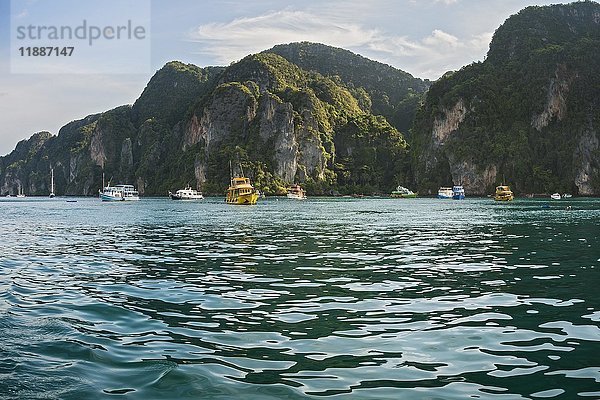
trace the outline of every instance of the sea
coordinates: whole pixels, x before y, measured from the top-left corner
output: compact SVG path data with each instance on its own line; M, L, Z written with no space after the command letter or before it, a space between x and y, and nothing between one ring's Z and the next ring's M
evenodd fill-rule
M502 204L485 197L462 200L366 198L312 198L302 201L274 197L259 200L257 206L233 206L216 197L197 202L180 202L157 198L143 198L138 202L103 203L96 198L0 198L0 399L600 399L600 199L520 199Z

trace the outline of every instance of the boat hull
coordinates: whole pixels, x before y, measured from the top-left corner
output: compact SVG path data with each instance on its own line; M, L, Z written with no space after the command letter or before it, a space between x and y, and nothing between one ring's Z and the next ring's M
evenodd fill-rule
M253 193L243 194L242 194L235 196L227 197L226 199L226 203L228 204L239 205L254 205L256 204L259 197L258 193L254 192Z
M292 199L301 200L305 200L306 198L306 196L305 195L295 194L288 193L287 196L287 198Z
M459 195L454 195L451 197L455 200L463 200L465 199L465 195L463 194L457 194Z
M453 197L452 195L438 194L438 199L452 199Z
M205 198L201 195L197 196L180 196L171 193L170 196L171 199L174 200L190 201L195 200L201 200Z
M402 194L392 193L391 196L393 198L416 198L417 196L417 194L416 193L410 194Z
M514 197L511 193L511 195L496 195L494 198L495 201L511 201L515 198Z
M128 196L124 197L116 196L112 196L104 194L100 194L100 197L102 201L139 201L139 196Z

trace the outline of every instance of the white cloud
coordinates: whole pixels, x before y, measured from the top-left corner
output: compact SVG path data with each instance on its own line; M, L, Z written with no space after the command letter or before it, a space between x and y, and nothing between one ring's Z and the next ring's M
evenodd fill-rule
M458 38L452 35L437 29L432 32L431 36L425 38L423 41L424 44L430 47L437 47L446 48L444 47L453 48L457 48L465 46Z
M376 29L365 29L360 25L331 19L303 11L284 10L271 12L260 16L254 17L239 18L227 23L211 23L200 26L190 34L190 39L204 45L201 52L214 56L218 62L226 63L243 58L246 54L262 51L276 44L303 41L325 42L331 45L343 47L364 45L377 39L380 35Z
M407 71L418 77L432 79L436 79L449 70L456 70L474 61L483 59L487 51L493 33L484 33L466 38L460 38L436 28L430 35L415 41L411 41L406 38L395 38L386 41L385 54L365 54ZM380 46L377 51L384 51Z
M473 36L469 42L470 46L474 48L482 49L486 49L488 48L493 36L493 32L486 32L481 34Z
M450 69L457 69L473 61L482 59L486 52L491 38L491 32L465 38L461 38L439 29L434 29L428 36L415 39L404 36L394 35L356 23L344 21L331 14L318 14L307 11L282 10L269 12L260 16L240 18L224 23L211 23L199 26L191 32L189 39L200 44L198 52L209 55L222 64L226 64L238 60L251 53L255 53L269 48L277 44L301 41L312 41L349 49L363 55L389 64L423 78L436 79Z

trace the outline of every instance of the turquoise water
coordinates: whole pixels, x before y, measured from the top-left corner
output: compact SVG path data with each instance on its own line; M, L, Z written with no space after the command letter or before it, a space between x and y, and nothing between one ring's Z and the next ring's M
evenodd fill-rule
M520 200L504 205L485 198L460 201L429 199L311 199L305 202L270 198L253 207L229 206L216 197L196 204L149 198L136 203L102 203L96 199L80 199L75 203L57 199L0 200L0 398L43 399L301 399L451 399L600 398L600 200Z

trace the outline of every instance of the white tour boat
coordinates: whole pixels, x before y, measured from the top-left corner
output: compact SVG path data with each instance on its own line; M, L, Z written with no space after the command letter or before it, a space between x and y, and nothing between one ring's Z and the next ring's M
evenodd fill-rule
M139 194L137 190L131 185L117 185L115 186L108 186L104 187L100 193L100 197L102 201L135 201L139 200Z
M196 190L192 189L189 185L185 189L181 189L176 191L176 193L169 192L169 195L172 200L200 200L204 198L202 194Z
M303 200L307 198L306 194L304 190L300 185L296 184L289 186L287 193L287 198Z

